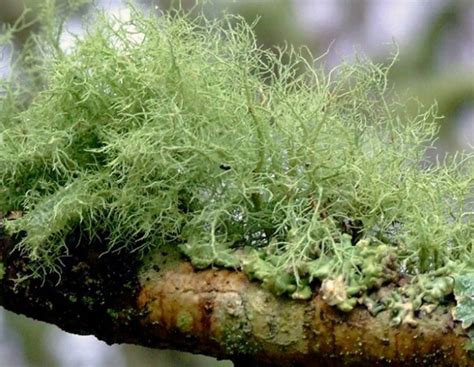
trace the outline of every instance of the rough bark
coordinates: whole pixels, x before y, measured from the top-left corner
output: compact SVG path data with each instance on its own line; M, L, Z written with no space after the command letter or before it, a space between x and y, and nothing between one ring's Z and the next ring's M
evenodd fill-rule
M255 366L449 366L474 366L474 358L462 347L468 340L467 336L452 318L449 305L419 319L416 327L405 325L398 327L390 326L390 315L385 311L373 318L362 306L349 313L343 313L328 305L317 295L310 301L297 301L272 295L240 272L218 269L196 271L189 263L173 254L161 251L144 260L129 254L102 254L107 245L101 242L88 245L78 245L72 237L69 257L64 260L65 267L61 277L52 275L43 280L31 278L18 282L26 273L26 259L12 250L15 240L0 235L0 260L4 269L0 287L0 303L9 310L58 325L66 331L82 334L92 334L109 343L131 343L160 348L170 348L205 354L232 360L238 365Z

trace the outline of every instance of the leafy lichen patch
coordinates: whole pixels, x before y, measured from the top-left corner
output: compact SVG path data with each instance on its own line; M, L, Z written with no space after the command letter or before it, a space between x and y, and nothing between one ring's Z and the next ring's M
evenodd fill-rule
M454 294L457 302L457 306L453 311L453 315L455 319L461 321L463 329L469 330L469 334L471 339L470 343L466 347L474 353L474 272L473 272L459 276L455 278Z

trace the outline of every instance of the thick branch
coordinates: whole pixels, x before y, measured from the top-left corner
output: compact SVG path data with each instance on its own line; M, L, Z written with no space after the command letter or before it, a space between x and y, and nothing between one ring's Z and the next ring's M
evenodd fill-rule
M82 334L93 334L109 343L132 343L161 348L166 347L211 355L253 365L292 366L387 366L473 366L474 360L462 346L469 340L458 324L453 321L448 308L442 308L420 319L416 327L409 326L391 327L389 312L381 312L375 319L362 307L347 314L329 306L318 295L310 301L297 301L276 297L249 280L241 272L213 269L196 272L190 264L170 253L159 253L154 255L155 260L140 261L128 254L101 254L106 245L99 243L87 246L71 246L71 256L65 260L65 268L60 281L57 276L48 276L45 281L30 279L20 282L15 281L25 274L25 259L12 251L13 240L4 236L0 241L0 256L4 269L0 293L0 302L6 309L55 324L67 331Z

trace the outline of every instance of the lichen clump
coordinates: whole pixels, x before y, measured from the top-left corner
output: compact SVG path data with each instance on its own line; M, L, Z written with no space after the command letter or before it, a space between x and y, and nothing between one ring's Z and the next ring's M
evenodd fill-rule
M18 113L0 114L0 212L22 211L22 217L5 223L9 233L24 235L17 248L31 259L31 271L38 275L61 270L61 258L68 255L67 235L78 227L87 237L106 236L110 250L144 251L166 245L176 246L199 268L215 265L242 269L277 294L287 294L302 300L310 297L315 280L323 282L326 298L344 310L352 309L358 296L402 275L422 277L445 267L461 272L473 268L474 238L473 210L469 208L474 178L472 156L466 155L431 163L424 160L435 136L437 127L434 108L409 118L400 104L387 99L387 67L361 59L326 72L307 50L282 49L270 51L259 48L251 27L239 18L228 16L219 21L175 13L149 18L133 10L127 23L98 16L85 37L66 53L52 52L40 70L46 85L26 109ZM3 82L2 108L8 108L14 88Z

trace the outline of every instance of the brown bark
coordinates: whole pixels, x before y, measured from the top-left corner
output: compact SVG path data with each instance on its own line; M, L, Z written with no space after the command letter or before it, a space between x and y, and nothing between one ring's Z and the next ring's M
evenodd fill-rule
M474 366L474 358L462 347L468 340L467 335L452 318L449 305L419 319L416 327L405 325L398 327L390 326L390 315L386 310L373 318L362 306L349 313L343 313L328 305L317 295L310 301L297 301L275 296L249 280L241 272L217 269L197 271L187 262L168 252L157 253L143 262L130 254L102 254L105 244L99 243L71 247L71 256L65 260L65 268L60 280L52 274L44 280L30 279L17 282L26 272L26 260L12 250L13 239L0 236L0 260L5 271L0 286L0 303L9 310L55 324L67 331L82 334L93 334L109 343L132 343L159 348L164 347L206 354L235 361L236 365L279 366Z

